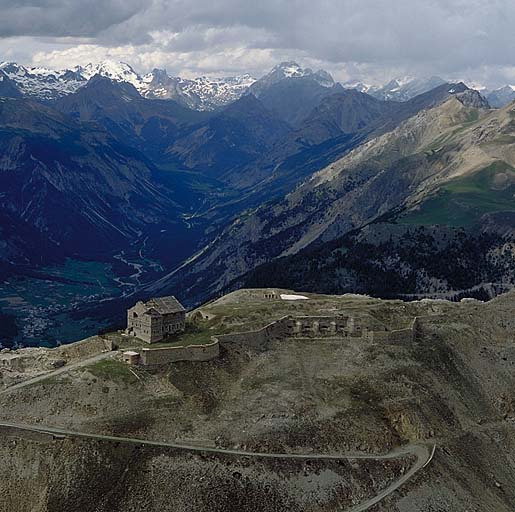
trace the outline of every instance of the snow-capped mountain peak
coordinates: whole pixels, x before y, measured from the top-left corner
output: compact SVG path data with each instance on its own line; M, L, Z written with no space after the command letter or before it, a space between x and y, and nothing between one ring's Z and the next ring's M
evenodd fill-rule
M297 63L293 61L286 61L288 62L283 62L275 66L270 73L262 78L268 80L269 82L276 81L287 78L295 78L310 77L316 80L319 84L327 87L331 87L334 85L334 81L331 75L324 70L320 70L314 73L311 68L303 68Z
M419 78L415 78L408 76L391 79L389 82L383 85L367 85L360 82L350 82L345 84L345 88L352 88L371 95L381 100L402 101L406 101L418 95L428 91L446 83L441 77Z
M274 84L289 79L296 79L309 78L315 81L321 86L329 88L333 87L335 83L332 77L328 72L321 70L314 72L309 68L303 68L297 63L293 61L286 61L277 65L267 74L255 82L251 90L258 97L262 91Z
M111 79L111 80L130 83L136 87L140 84L141 78L129 64L123 62L109 61L103 61L96 64L90 63L83 67L77 66L74 70L79 72L84 78L88 80L95 75L100 75Z
M287 62L283 62L275 66L271 72L272 75L276 73L281 75L285 78L302 77L312 73L310 69L303 69L300 65L293 61L289 61Z
M90 63L83 66L76 66L71 69L53 70L42 67L26 67L13 62L0 62L0 68L16 85L24 95L43 100L51 100L73 93L88 82L92 77L99 75L117 82L127 82L134 86L142 96L149 98L172 99L186 106L199 110L214 110L230 103L240 98L256 80L248 74L222 78L201 77L194 79L187 79L171 76L165 70L155 69L150 73L141 76L127 63L107 60L97 63Z
M142 77L141 84L138 89L143 96L151 98L168 99L173 99L191 108L199 110L213 110L226 105L240 98L256 80L248 74L222 78L200 77L192 79L171 76L164 70L155 68L152 72Z
M53 70L42 67L26 67L13 62L1 62L0 68L16 85L23 94L29 97L33 97L44 100L49 100L64 96L72 93L87 82L87 79L76 73L70 70Z

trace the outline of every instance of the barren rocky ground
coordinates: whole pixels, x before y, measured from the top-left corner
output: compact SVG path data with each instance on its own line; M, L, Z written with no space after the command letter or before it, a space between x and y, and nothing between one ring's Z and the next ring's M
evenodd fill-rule
M371 511L470 511L512 512L515 494L515 293L506 294L486 303L475 301L452 302L426 300L408 303L353 296L334 297L308 294L309 301L263 300L263 291L242 290L206 305L189 316L199 336L260 327L286 314L370 314L391 329L405 328L416 315L419 319L415 340L388 342L357 338L275 340L256 348L243 344L226 344L219 359L207 362L183 362L156 369L123 366L115 357L92 363L0 395L0 422L55 426L83 432L265 452L292 453L339 453L360 451L379 454L409 443L436 443L433 461ZM2 428L0 452L0 510L46 512L70 510L92 511L273 510L347 510L388 486L414 463L407 457L392 460L316 461L269 461L219 454L193 454L170 448L128 445L111 441L64 438Z

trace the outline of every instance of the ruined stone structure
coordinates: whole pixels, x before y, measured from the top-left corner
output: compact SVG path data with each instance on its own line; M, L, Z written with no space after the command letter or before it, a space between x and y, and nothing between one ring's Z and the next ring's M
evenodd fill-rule
M392 342L413 341L417 318L412 323L408 328L397 330L388 330L386 326L370 314L357 315L311 316L287 316L273 322L258 330L226 334L216 336L221 344L228 343L238 343L256 347L262 346L269 341L291 338L311 338L315 339L329 337L337 339L352 338L360 338L364 340Z
M138 301L136 305L128 310L127 315L127 334L137 337L148 343L154 343L162 340L171 334L184 331L186 318L186 313L184 308L174 296L154 298L146 302Z
M127 364L131 365L135 365L139 363L140 361L140 355L138 352L132 351L127 351L122 354L123 361Z
M229 344L239 344L256 349L264 348L272 340L333 338L338 341L347 338L361 339L365 341L370 341L390 343L404 343L413 341L417 323L417 317L413 320L410 326L400 330L388 330L386 326L371 315L363 314L361 315L308 316L285 316L257 330L216 335L211 337L211 342L206 344L157 348L153 349L145 348L139 354L138 364L154 366L179 361L206 361L219 357L220 345Z
M196 345L192 345L181 347L169 347L150 349L144 348L141 352L139 361L142 365L149 366L155 366L180 361L207 361L219 357L219 343L217 339L213 337L211 343Z
M310 316L288 317L282 320L288 336L297 337L323 337L327 336L344 337L359 337L366 336L369 331L386 331L385 326L376 320L369 316L349 316L337 315L335 316Z

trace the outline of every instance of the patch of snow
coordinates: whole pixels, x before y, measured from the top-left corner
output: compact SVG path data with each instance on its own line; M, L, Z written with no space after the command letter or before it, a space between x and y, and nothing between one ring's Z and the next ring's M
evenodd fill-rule
M309 300L309 298L305 296L301 295L285 294L281 294L280 296L282 300Z
M75 70L80 72L82 76L88 80L97 74L111 79L112 80L122 82L127 82L138 88L143 80L141 78L129 64L123 62L103 61L97 64L88 64L83 68L77 67Z
M297 77L304 76L305 74L305 70L303 70L300 66L295 63L290 63L292 64L282 67L282 70L284 77Z
M210 110L214 107L228 104L240 98L243 94L256 80L247 74L235 77L217 78L201 77L191 80L179 79L179 87L182 92L189 96L195 96L200 99L199 110Z
M44 68L38 67L30 68L19 65L13 62L1 62L0 68L18 87L25 95L45 100L58 98L74 92L79 88L86 83L86 79L70 70L60 70L54 71Z

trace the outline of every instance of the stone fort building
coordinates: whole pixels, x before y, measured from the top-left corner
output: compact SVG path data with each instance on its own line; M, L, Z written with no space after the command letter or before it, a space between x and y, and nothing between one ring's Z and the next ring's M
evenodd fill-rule
M127 316L127 334L137 337L148 343L154 343L162 340L171 334L184 331L186 318L186 312L184 308L176 298L172 296L156 298L151 299L146 302L138 301L132 308L128 309Z

